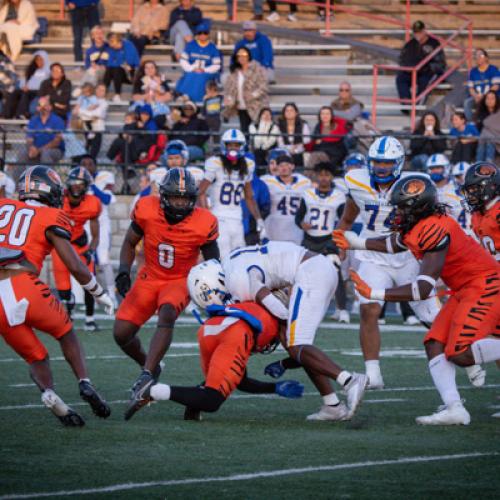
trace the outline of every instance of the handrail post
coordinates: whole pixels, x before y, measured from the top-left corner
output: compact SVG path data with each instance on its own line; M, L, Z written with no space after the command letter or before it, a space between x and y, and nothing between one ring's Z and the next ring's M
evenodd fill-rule
M414 130L416 121L416 103L417 81L417 70L412 68L411 73L411 120L410 124L412 132Z
M373 79L372 102L372 123L374 127L376 127L377 121L377 106L378 72L378 65L375 64L373 67Z
M237 22L238 3L238 0L233 0L232 7L232 22Z
M406 0L406 4L405 23L405 42L408 42L410 39L410 31L411 11L411 0Z
M472 67L473 47L473 25L472 21L470 21L467 28L468 28L468 36L467 57L467 64L468 68L469 72Z
M60 20L64 20L65 4L64 0L60 0L60 9L59 16Z
M330 37L331 33L331 0L326 0L325 25L325 35Z

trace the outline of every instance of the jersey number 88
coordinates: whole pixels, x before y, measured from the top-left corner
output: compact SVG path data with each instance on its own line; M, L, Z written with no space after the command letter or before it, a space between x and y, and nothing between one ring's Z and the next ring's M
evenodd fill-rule
M232 204L238 206L240 205L243 194L244 186L242 183L235 185L231 182L226 182L221 186L220 193L220 203L223 205L230 205Z

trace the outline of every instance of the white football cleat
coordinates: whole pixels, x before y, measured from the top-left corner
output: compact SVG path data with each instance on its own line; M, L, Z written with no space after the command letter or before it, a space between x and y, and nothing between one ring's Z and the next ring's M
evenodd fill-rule
M348 311L346 310L340 310L339 312L338 321L340 323L350 324L350 316Z
M480 365L473 365L465 368L466 372L471 384L475 387L481 387L485 384L486 372Z
M421 416L416 418L416 423L420 425L469 425L471 420L470 415L463 405L461 401L457 401L448 405L444 405L439 407L437 412L427 416Z
M337 406L322 405L319 411L307 416L306 419L308 421L343 421L349 419L349 412L346 406L342 401Z
M291 13L289 14L288 14L287 18L289 22L297 22L298 19L297 18L295 15L296 14Z
M354 415L362 400L366 389L368 384L368 378L366 375L353 372L351 380L344 387L347 397L347 405L349 412L349 419Z
M500 418L500 412L499 412L492 414L492 417L495 418Z
M379 318L378 321L377 321L379 325L385 325L386 323L386 322L385 318Z
M276 12L272 12L271 14L266 17L266 21L267 20L271 22L276 22L280 20L280 15Z
M411 326L419 325L420 323L419 319L414 315L409 315L404 322L404 325Z

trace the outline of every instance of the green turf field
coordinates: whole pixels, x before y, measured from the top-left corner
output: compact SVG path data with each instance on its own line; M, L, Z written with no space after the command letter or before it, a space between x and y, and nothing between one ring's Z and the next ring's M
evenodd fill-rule
M79 400L77 386L54 341L44 338L50 350L57 392L83 414L87 424L81 429L65 429L40 403L39 393L30 382L25 364L4 344L0 344L0 432L2 443L0 470L0 498L19 498L56 497L56 493L88 498L218 498L260 499L275 498L462 498L473 499L498 498L500 487L500 454L500 420L489 418L492 413L500 410L500 372L493 364L488 367L487 388L471 389L463 372L459 370L458 381L472 417L471 426L456 428L425 428L414 425L415 416L432 412L440 402L432 386L421 347L422 333L393 331L383 333L385 390L368 393L358 413L352 421L343 423L305 422L305 416L317 410L321 402L301 370L290 371L283 377L302 380L306 386L305 396L297 401L237 393L215 414L205 415L202 422L182 421L183 407L170 402L158 403L143 409L130 422L124 422L123 415L129 388L140 371L114 344L109 328L98 334L81 333L93 381L111 403L113 414L105 421L94 418L89 408ZM187 385L199 383L201 379L193 325L182 325L176 330L175 343L168 355L162 382ZM363 370L356 329L323 328L316 339L346 369ZM261 378L264 366L284 354L279 352L268 356L254 356L250 363L250 375ZM148 340L152 329L142 332L142 339Z

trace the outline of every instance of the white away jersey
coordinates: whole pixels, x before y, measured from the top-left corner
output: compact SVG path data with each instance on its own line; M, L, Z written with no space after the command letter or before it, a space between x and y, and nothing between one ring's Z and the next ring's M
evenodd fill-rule
M316 237L326 236L332 233L338 220L338 210L340 206L344 204L346 200L345 193L335 186L332 191L326 196L321 196L317 189L310 188L304 191L302 197L304 201L306 209L306 213L304 217L304 222L311 224L312 228L306 231L309 236Z
M364 169L354 169L345 175L345 180L349 191L349 195L360 210L360 215L363 222L363 228L361 232L361 236L367 238L375 238L391 234L390 226L390 222L394 209L390 202L389 190L379 192L372 186L370 176L368 170ZM364 250L356 250L355 257L362 261L367 261L383 265L388 265L394 267L402 267L409 259L413 258L409 251L396 254L386 254ZM402 177L409 174L402 173Z
M461 226L464 230L470 233L471 231L470 218L470 214L467 212L462 204L462 197L457 193L457 189L454 183L450 181L442 187L437 187L438 197L439 202L448 205L447 211Z
M302 194L307 189L311 187L311 181L306 177L299 174L294 174L291 184L284 184L278 177L267 175L261 178L266 184L269 190L271 201L271 207L269 216L265 220L265 227L267 235L270 240L281 241L289 241L298 244L302 242L303 236L303 232L295 223L295 216L299 208Z
M249 271L255 269L261 273L265 285L271 289L275 289L293 285L297 271L307 250L301 246L288 242L271 242L264 245L258 245L240 248L233 251L223 259L222 264L225 274L226 285L234 300L245 301L255 300L250 289Z
M247 182L251 182L254 173L255 163L250 158L245 158L247 163L248 170L247 174L241 177L238 171L231 171L231 173L227 173L223 166L223 162L219 156L212 156L206 160L204 178L212 183L208 190L208 195L210 199L210 205L212 213L218 218L229 219L242 220L241 200L244 199L244 187Z

